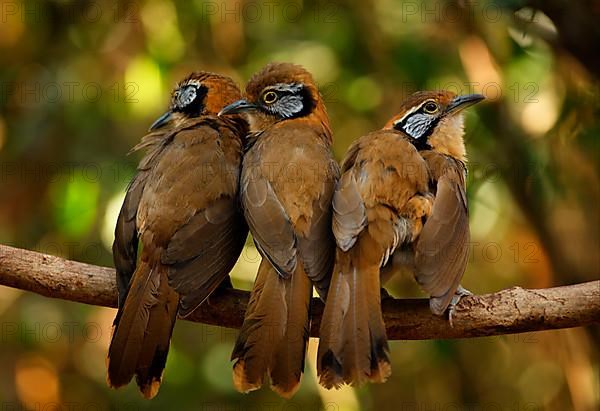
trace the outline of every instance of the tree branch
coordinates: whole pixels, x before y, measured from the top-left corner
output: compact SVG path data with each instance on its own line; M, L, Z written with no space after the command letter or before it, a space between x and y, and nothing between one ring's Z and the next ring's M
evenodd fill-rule
M431 339L460 338L506 334L583 326L600 322L600 280L575 285L536 290L528 290L516 287L491 294L464 297L457 306L453 318L453 328L446 319L430 314L428 299L401 299L388 298L383 301L384 316L389 339ZM31 251L0 245L0 285L31 291L49 297L108 307L117 307L117 294L114 270L64 259ZM240 328L250 292L238 290L225 290L215 293L187 319L192 321L232 328ZM313 299L313 322L310 335L317 336L323 305L318 299Z

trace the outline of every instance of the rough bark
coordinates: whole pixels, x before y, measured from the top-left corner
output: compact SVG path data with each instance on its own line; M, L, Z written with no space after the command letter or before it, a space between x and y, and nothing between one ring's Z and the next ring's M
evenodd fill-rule
M579 284L545 289L531 290L515 287L490 294L464 297L457 306L453 316L453 327L449 323L448 319L431 315L427 299L404 299L386 298L383 302L384 316L389 339L432 339L463 338L506 334L574 327L600 323L600 280ZM117 307L117 293L114 269L86 264L26 250L0 245L0 284L37 293L44 296L100 306ZM192 321L232 328L240 328L249 296L249 292L231 289L218 292L187 318ZM319 299L313 299L313 321L310 334L316 337L323 306Z

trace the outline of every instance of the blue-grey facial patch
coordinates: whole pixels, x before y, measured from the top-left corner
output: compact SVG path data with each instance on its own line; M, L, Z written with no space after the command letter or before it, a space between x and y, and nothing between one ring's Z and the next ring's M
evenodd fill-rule
M193 85L188 85L183 87L182 87L175 92L173 96L173 104L175 108L182 109L193 103L192 102L196 99L197 95L197 87Z
M266 110L283 118L290 118L295 117L302 113L302 111L306 109L304 87L302 84L294 83L291 84L279 83L268 88L268 91L276 92L278 97L276 101L265 106Z
M415 107L407 112L403 117L394 123L394 128L405 133L414 140L419 142L419 146L425 147L427 138L432 133L438 122L440 117L440 112L438 109L433 113L426 112L423 107L430 102L426 101L419 106Z
M278 114L284 118L290 118L297 114L301 112L303 108L303 103L301 95L287 95L287 94L280 97L276 102L269 106L269 110L274 112Z
M417 112L405 119L402 129L403 131L414 139L419 139L427 136L429 133L432 126L436 121L436 117L431 115Z
M200 114L204 108L204 101L208 90L206 86L195 80L189 80L188 82L181 84L177 90L173 93L171 103L171 110L175 112L182 112L192 116Z

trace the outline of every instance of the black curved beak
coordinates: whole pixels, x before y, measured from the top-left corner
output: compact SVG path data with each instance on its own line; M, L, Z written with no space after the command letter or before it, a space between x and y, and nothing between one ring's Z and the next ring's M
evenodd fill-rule
M223 108L218 114L218 116L229 114L236 114L249 111L258 109L258 106L249 102L243 99L235 102Z
M446 107L446 113L454 113L459 112L485 99L484 95L478 94L470 94L468 95L463 95L455 97L450 104Z
M162 115L150 126L149 131L153 131L163 126L169 122L172 116L172 111L168 111Z

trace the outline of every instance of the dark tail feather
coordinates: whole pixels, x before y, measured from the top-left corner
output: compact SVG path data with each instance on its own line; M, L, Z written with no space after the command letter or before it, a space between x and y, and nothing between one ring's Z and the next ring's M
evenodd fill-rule
M270 373L271 381L271 388L281 396L285 398L290 398L298 390L302 374L304 370L305 358L309 333L309 325L310 303L312 295L312 284L299 263L298 267L290 280L283 281L287 311L287 319L285 333L277 348Z
M233 368L233 379L236 390L245 393L258 389L262 386L264 376L272 362L274 344L282 338L284 332L285 318L285 303L283 291L279 282L283 281L267 260L263 260L260 265L242 326L232 353L231 359L236 361Z
M381 299L379 269L379 261L376 262L365 253L361 256L360 252L367 239L363 237L360 244L347 253L337 250L336 263L322 319L317 360L317 367L321 385L327 388L338 388L343 384L360 385L365 382L383 382L389 377L391 370L388 355L389 349L381 309Z
M108 354L108 384L112 387L117 388L128 384L135 374L140 389L145 397L150 398L154 397L158 391L163 370L165 365L171 334L176 317L178 300L177 295L168 285L166 269L161 266L152 269L145 261L141 261L134 274L131 286L126 296L124 305L119 308L113 327L113 333Z
M347 271L349 266L349 259L338 249L336 252L336 260L326 300L324 312L322 316L319 337L319 342L317 360L317 372L320 378L320 384L329 389L333 387L338 388L343 384L342 372L341 356L343 344L342 332L345 316L348 310L350 296L350 292L347 282L342 273Z
M236 360L233 371L234 386L241 392L248 392L261 387L265 373L270 373L272 389L282 396L289 398L297 391L303 370L308 336L310 298L312 293L312 285L300 266L289 279L283 279L266 259L261 262L245 318L232 355L232 360Z
M140 390L146 398L153 398L158 392L166 362L173 328L176 320L178 307L178 295L174 290L169 287L166 273L162 275L157 305L151 308L146 333L136 368L136 381Z

